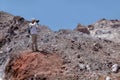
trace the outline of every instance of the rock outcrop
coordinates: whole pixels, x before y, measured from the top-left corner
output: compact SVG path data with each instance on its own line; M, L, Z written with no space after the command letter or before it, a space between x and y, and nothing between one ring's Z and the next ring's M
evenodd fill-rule
M120 34L119 36L120 32L120 20L109 20L103 19L99 21L94 24L93 23L94 29L92 30L90 30L92 36L95 37L96 37L108 40L113 41L117 43L120 43Z
M88 31L87 27L83 26L80 24L78 24L75 30L83 33L90 34L89 29Z

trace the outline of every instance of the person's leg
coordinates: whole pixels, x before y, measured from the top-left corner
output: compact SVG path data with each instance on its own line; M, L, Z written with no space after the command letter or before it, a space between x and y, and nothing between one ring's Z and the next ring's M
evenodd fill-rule
M35 36L35 51L38 51L37 39L37 33Z
M34 34L30 35L32 36L32 50L35 51L35 35Z

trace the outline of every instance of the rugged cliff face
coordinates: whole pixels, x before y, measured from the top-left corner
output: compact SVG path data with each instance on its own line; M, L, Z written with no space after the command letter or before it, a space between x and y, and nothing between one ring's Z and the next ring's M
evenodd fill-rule
M85 27L79 24L78 25L74 30L64 30L54 31L50 30L47 26L39 25L39 32L38 45L40 52L35 53L31 51L31 45L30 37L27 32L27 29L29 21L26 20L22 17L18 16L14 16L10 14L4 12L0 12L0 56L1 54L0 61L0 66L1 64L0 71L0 76L4 76L6 80L10 79L11 80L64 80L96 80L94 79L100 80L104 80L108 75L111 79L115 80L119 80L120 78L120 74L119 70L120 64L120 35L119 37L120 29L120 21L118 20L109 20L103 19L95 23ZM111 70L112 65L115 65L113 64L118 64L118 68L117 73L113 73Z
M91 35L95 37L96 37L109 40L112 41L114 41L116 43L120 43L120 34L119 36L120 32L120 20L109 20L103 19L99 21L94 24L93 23L94 29L95 30L89 30L91 31Z

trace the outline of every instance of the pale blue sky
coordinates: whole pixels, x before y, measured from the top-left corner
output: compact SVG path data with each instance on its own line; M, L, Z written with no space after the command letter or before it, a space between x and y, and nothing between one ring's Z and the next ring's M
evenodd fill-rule
M103 18L110 19L120 19L120 0L1 0L0 3L0 11L3 11L8 12L14 15L19 15L25 18L25 19L30 20L31 18L35 18L40 20L40 24L45 25L46 25L53 30L64 29L74 29L78 23L80 23L84 25L88 25L94 23L99 20Z

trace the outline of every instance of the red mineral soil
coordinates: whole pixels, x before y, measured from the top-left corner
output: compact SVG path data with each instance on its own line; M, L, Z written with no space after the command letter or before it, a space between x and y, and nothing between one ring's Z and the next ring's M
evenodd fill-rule
M57 79L57 77L61 75L62 77L62 73L63 73L61 68L62 66L62 64L63 62L61 57L55 53L49 54L47 54L39 52L25 52L21 53L16 59L15 57L11 59L6 68L5 72L7 76L6 79L15 80L35 80L33 79L38 80L52 80Z

